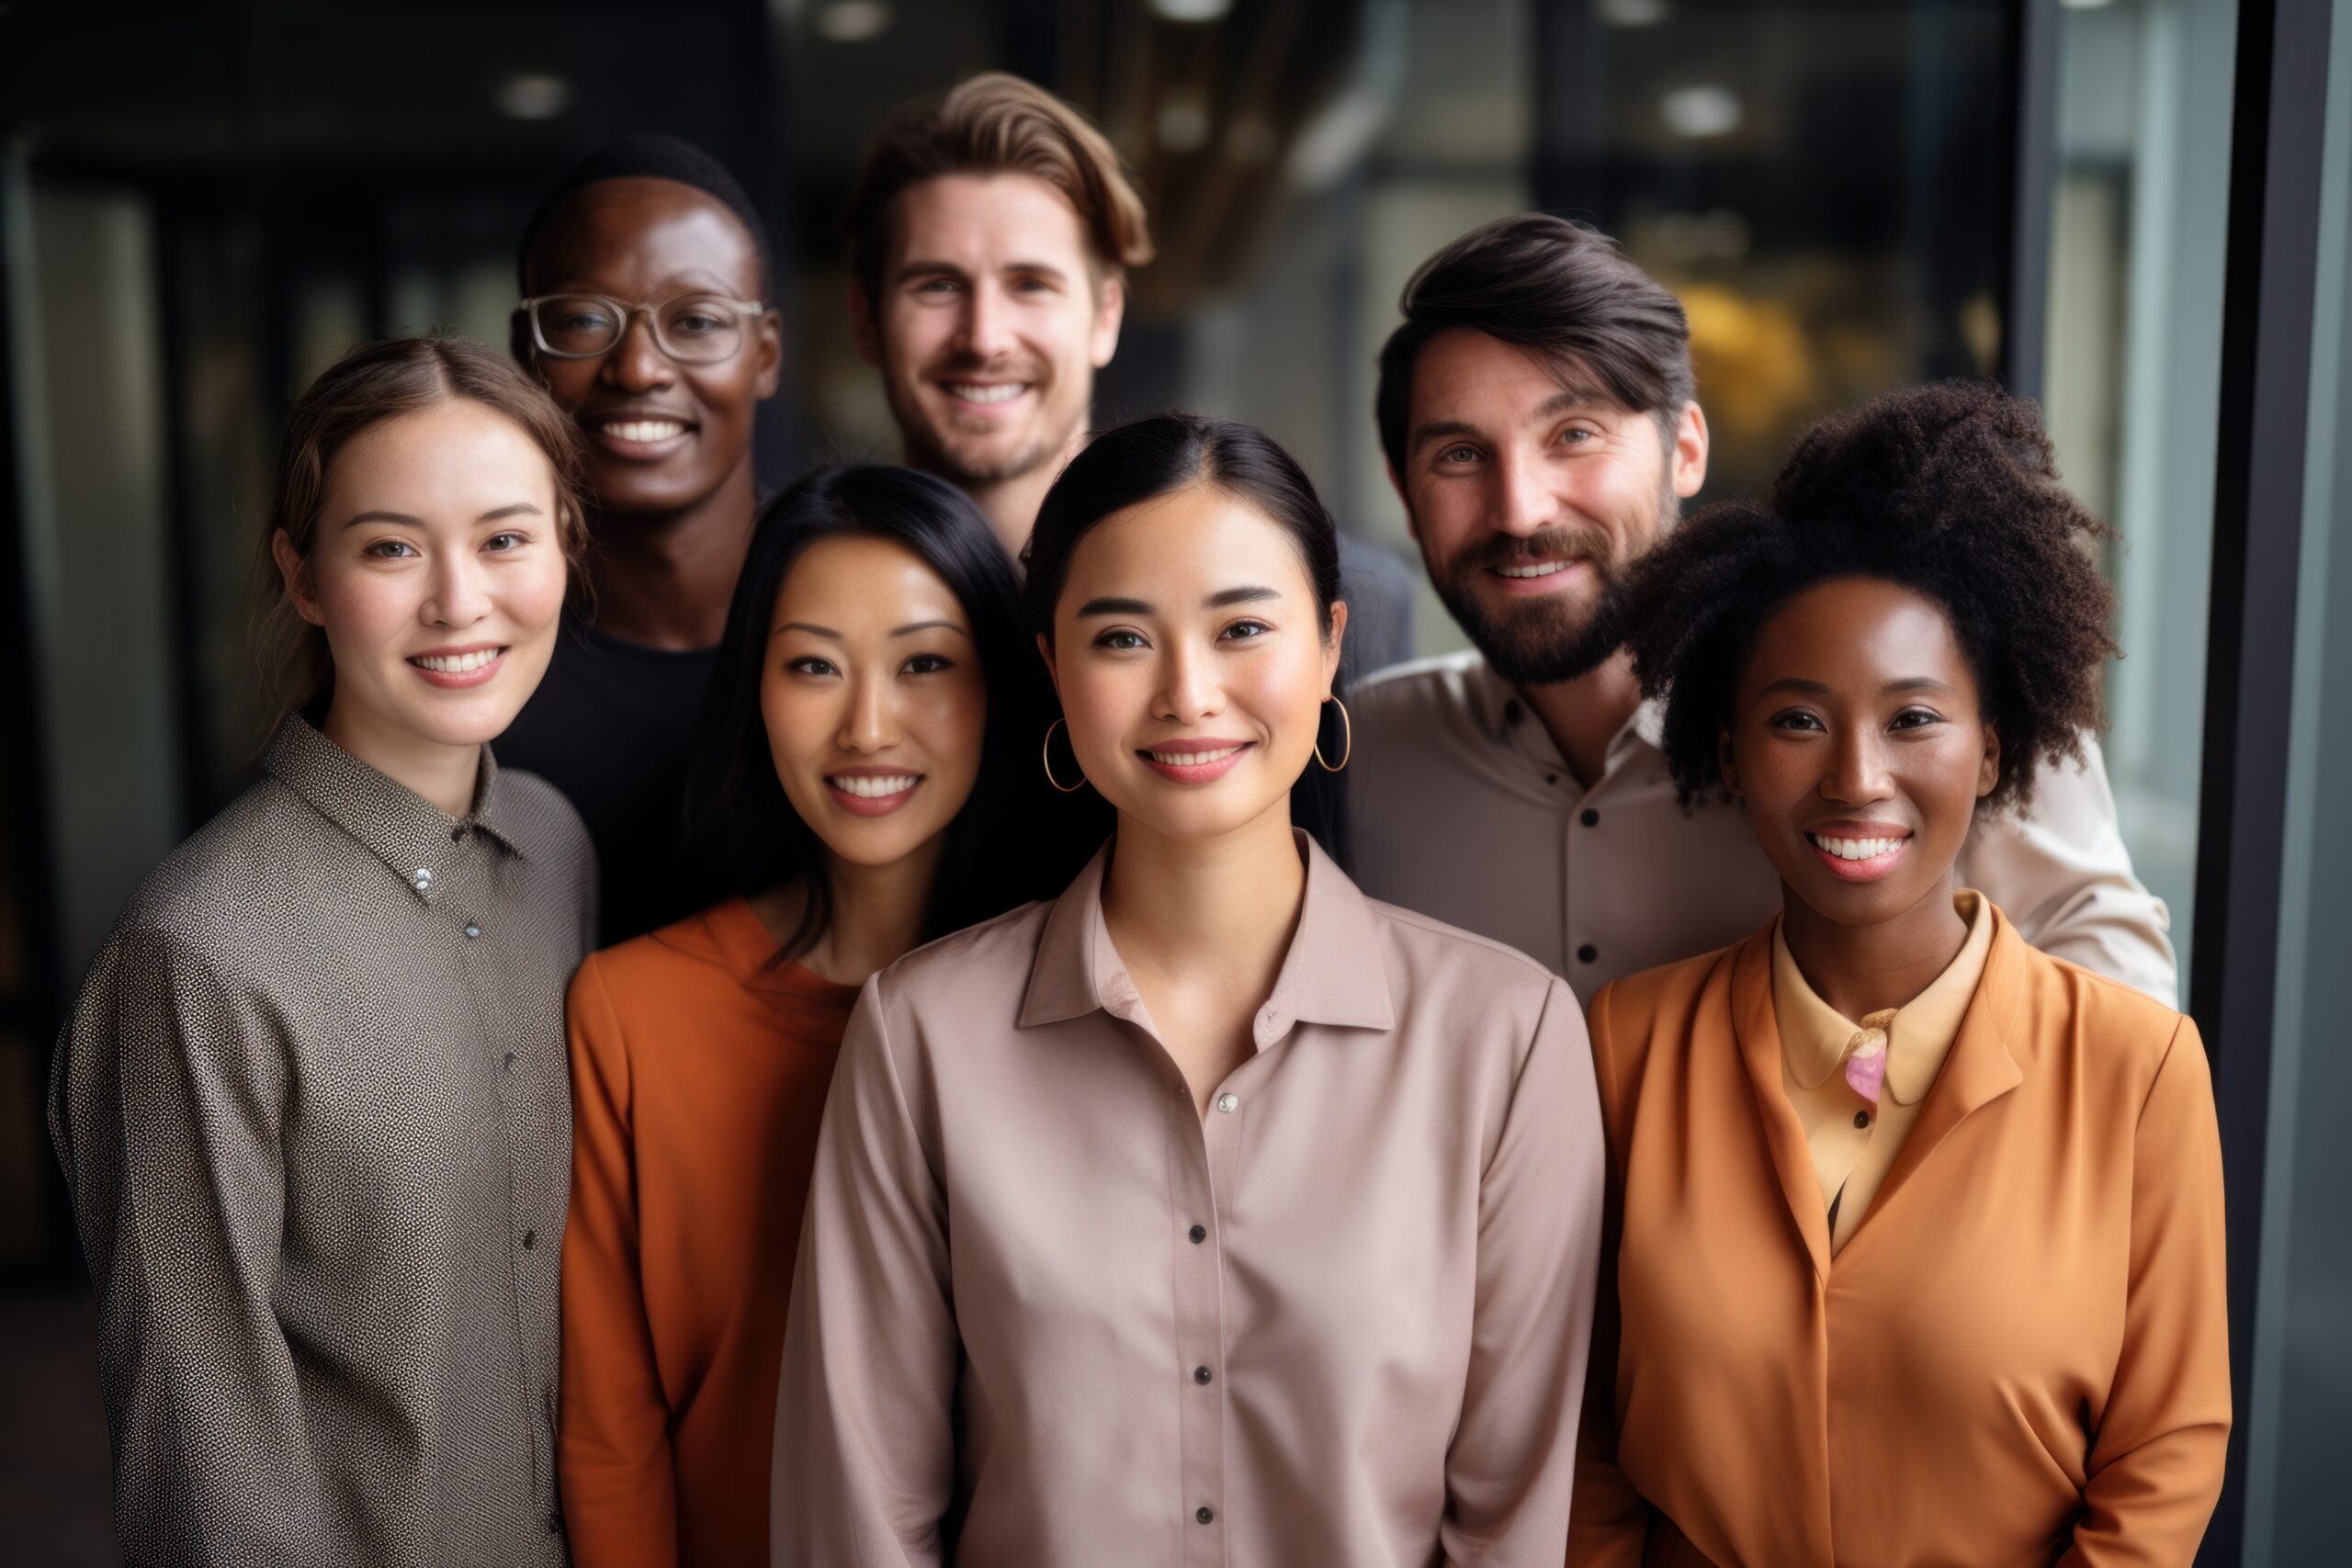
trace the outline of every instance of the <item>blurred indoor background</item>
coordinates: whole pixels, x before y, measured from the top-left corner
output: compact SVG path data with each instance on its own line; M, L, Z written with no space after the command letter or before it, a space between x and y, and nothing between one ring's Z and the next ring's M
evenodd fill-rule
M1905 379L1988 373L2043 400L2069 483L2122 531L2108 560L2122 603L2106 747L2125 833L2144 878L2169 902L2191 996L2259 1008L2260 1073L2232 1076L2233 1032L2200 1013L2232 1109L2233 1247L2245 1271L2233 1485L2205 1561L2316 1562L2352 1404L2352 1252L2344 1224L2352 1158L2326 1128L2352 1110L2352 1078L2322 987L2352 952L2352 835L2321 803L2352 783L2352 634L2326 623L2352 609L2351 476L2330 466L2352 413L2335 395L2346 333L2346 192L2352 187L2352 0L381 0L367 5L0 2L0 648L19 675L0 690L0 1531L48 1563L111 1561L89 1308L40 1114L50 1044L62 1004L137 877L246 781L260 738L243 647L263 485L280 420L305 381L356 340L444 326L506 343L518 231L543 185L582 150L627 131L668 130L707 145L744 178L777 244L788 376L759 434L766 482L832 456L896 456L878 383L851 349L837 216L865 140L892 105L987 67L1027 74L1092 114L1143 179L1160 257L1137 276L1121 352L1099 386L1098 423L1175 405L1257 422L1298 453L1347 526L1414 559L1371 425L1373 360L1412 267L1467 226L1532 206L1594 220L1685 300L1716 453L1706 498L1762 489L1805 421ZM2289 310L2308 359L2292 401L2296 458L2286 589L2247 567L2247 441L2222 389L2290 382L2257 309ZM2265 875L2228 886L2234 946L2199 960L2200 894L2225 886L2199 843L2272 799ZM2271 767L2214 720L2260 672L2239 645L2281 619L2291 642ZM2290 241L2312 257L2290 299L2263 279L2262 219L2293 209ZM1425 652L1461 645L1426 593L1417 628ZM2316 17L2315 62L2278 42ZM2209 626L2234 639L2209 670Z

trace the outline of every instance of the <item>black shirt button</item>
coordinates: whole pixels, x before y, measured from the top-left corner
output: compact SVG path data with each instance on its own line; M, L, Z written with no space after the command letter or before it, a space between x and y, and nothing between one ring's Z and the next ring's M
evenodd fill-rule
M1192 1225L1188 1233L1190 1240L1196 1245L1204 1243L1208 1233L1204 1225L1196 1224Z
M509 1051L504 1054L503 1064L506 1069L511 1072L517 1060L515 1053Z
M1859 1111L1855 1113L1854 1125L1859 1129L1867 1129L1870 1125L1870 1116L1868 1112L1863 1111Z
M1591 964L1598 958L1597 949L1593 944L1586 943L1579 946L1577 950L1576 956L1580 963Z
M1588 828L1596 827L1600 818L1598 811L1591 808L1586 808L1581 812L1579 819L1582 825Z
M452 828L451 834L452 841L462 841L466 835L467 829L465 826L459 825Z
M522 1239L522 1245L526 1250L535 1249L536 1241L536 1230L526 1230Z
M1206 1506L1203 1506L1196 1509L1195 1517L1200 1524L1206 1525L1212 1523L1216 1516L1213 1508Z
M1197 1384L1205 1385L1212 1382L1212 1372L1206 1366L1196 1367L1193 1375L1193 1379Z

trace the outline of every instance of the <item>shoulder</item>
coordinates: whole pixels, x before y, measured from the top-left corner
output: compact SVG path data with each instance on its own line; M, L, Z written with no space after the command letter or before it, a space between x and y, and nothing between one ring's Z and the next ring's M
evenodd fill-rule
M2132 986L2019 942L2016 948L2023 965L2029 1010L2025 1021L2036 1052L2074 1055L2073 1071L2108 1078L2113 1093L2144 1092L2173 1051L2187 1042L2202 1061L2202 1043L2195 1024L2185 1015Z
M1620 1077L1644 1056L1654 1039L1684 1035L1703 1017L1720 1013L1727 1021L1731 976L1736 958L1748 939L1740 942L1623 976L1600 987L1589 1000L1587 1009L1597 1059L1606 1055L1603 1072Z
M1360 684L1350 694L1351 701L1362 703L1367 713L1401 714L1450 711L1465 705L1486 672L1485 660L1473 649L1417 659L1384 669Z
M710 930L707 910L586 955L575 975L571 988L575 1002L587 996L599 996L616 1009L643 1006L665 1012L687 994L737 984Z
M1414 911L1368 897L1364 903L1392 948L1412 970L1443 969L1491 992L1499 999L1521 995L1541 1001L1555 985L1566 996L1566 984L1551 970L1515 948Z
M284 783L265 774L194 832L142 878L121 911L109 946L130 942L187 952L218 951L227 956L245 948L254 932L284 932L286 919L299 916L310 887L367 853Z
M535 773L517 768L502 768L498 773L499 807L517 848L533 859L549 859L594 873L594 852L589 834L577 809L558 787Z
M874 977L871 993L879 1005L890 1008L921 1007L944 1000L977 1011L992 1008L1000 997L1006 999L1008 1018L1026 986L1052 902L1035 901L913 949Z

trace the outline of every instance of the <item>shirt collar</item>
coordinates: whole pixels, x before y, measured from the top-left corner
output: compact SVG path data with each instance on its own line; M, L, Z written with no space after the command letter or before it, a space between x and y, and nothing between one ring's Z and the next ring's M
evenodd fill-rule
M1500 676L1482 656L1471 667L1471 678L1465 684L1474 716L1489 738L1498 744L1527 749L1536 761L1547 766L1565 767L1565 762L1539 715L1512 684ZM1613 773L1639 749L1662 750L1664 707L1655 700L1643 702L1614 734L1605 753L1605 772Z
M444 870L456 841L480 829L511 854L522 855L510 790L501 790L498 769L488 747L482 748L473 808L464 818L455 818L339 746L298 713L284 720L264 756L264 769L302 796L315 809L380 859L419 899L431 906L447 880Z
M1300 1021L1382 1031L1392 1029L1396 1019L1386 976L1380 964L1380 931L1369 900L1307 834L1293 829L1306 858L1306 884L1297 926L1274 986L1252 1025L1256 1044L1262 1050ZM1047 912L1018 1021L1023 1028L1073 1018L1099 1010L1140 1023L1145 1016L1134 983L1108 934L1102 912L1102 888L1114 843L1106 843Z
M1965 888L1954 894L1954 908L1968 923L1968 934L1957 956L1924 991L1894 1010L1887 1028L1885 1087L1899 1104L1917 1105L1935 1082L1983 975L1994 934L1989 900ZM1822 999L1802 975L1775 920L1772 936L1772 1002L1788 1070L1798 1086L1816 1089L1838 1068L1849 1045L1864 1029Z

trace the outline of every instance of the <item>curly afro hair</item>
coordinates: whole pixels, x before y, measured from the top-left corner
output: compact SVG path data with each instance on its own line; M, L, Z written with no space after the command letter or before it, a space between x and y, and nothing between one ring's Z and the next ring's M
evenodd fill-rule
M1619 607L1644 694L1665 699L1664 750L1684 807L1720 784L1718 736L1732 718L1735 691L1766 621L1798 594L1828 579L1860 575L1897 583L1940 605L1949 615L2002 748L1998 780L1983 805L1990 810L2026 804L2040 762L2083 756L2081 735L2101 722L2101 660L2116 649L2109 633L2113 594L2095 563L2095 545L2111 531L2061 486L2037 405L1983 381L1946 381L1899 389L1813 425L1799 440L1766 505L1739 501L1704 507L1660 542L1628 578Z

